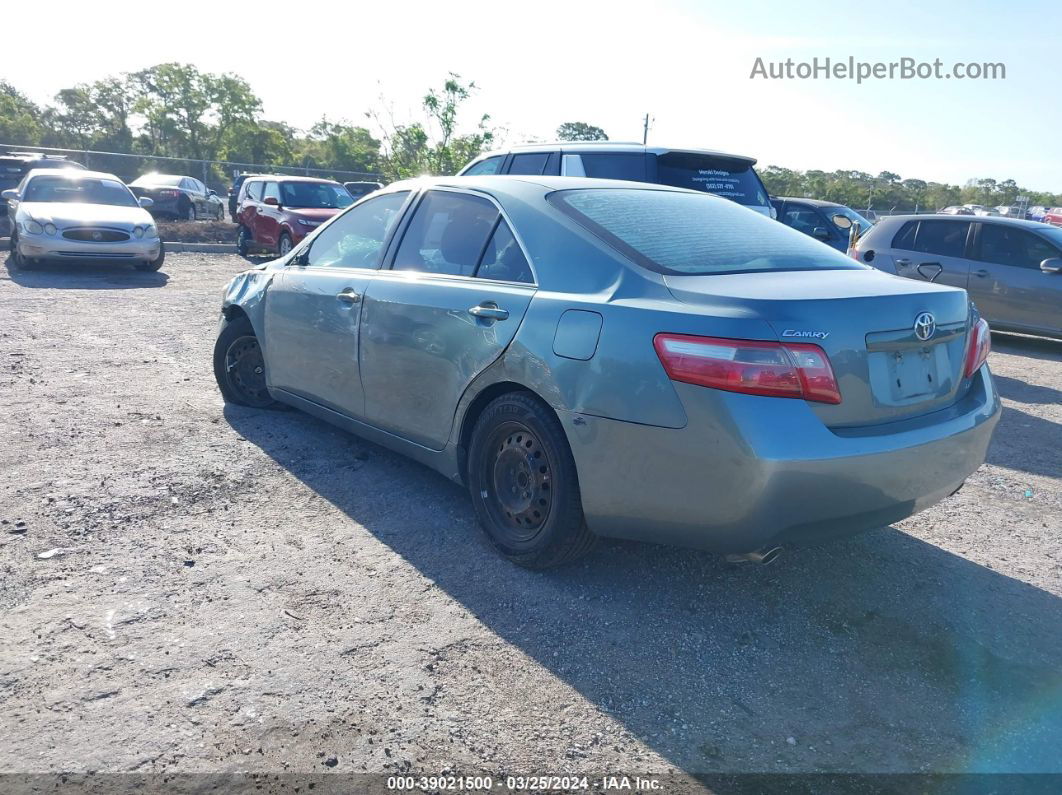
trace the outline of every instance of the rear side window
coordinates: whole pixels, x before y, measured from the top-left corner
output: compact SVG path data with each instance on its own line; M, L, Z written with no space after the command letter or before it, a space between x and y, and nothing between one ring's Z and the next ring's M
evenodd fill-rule
M484 251L475 275L480 278L495 280L526 283L534 283L533 275L525 257L510 228L504 219L500 219Z
M517 154L513 156L512 161L508 173L514 175L542 175L549 156L548 152L541 153L531 153Z
M493 156L485 159L473 165L463 172L463 175L489 175L499 173L504 157L502 156Z
M275 198L279 203L280 196L278 183L274 182L266 183L262 195L263 200L269 198Z
M763 207L769 206L769 199L750 162L746 160L691 153L673 152L657 156L657 183L707 192L722 196L743 205Z
M434 190L428 192L420 202L400 244L393 266L394 270L410 270L441 274L473 276L500 214L495 206L487 199L467 194Z
M820 214L812 208L800 205L787 205L781 220L787 225L810 236L818 228L825 228L825 223Z
M640 152L635 153L584 153L580 155L584 173L587 177L641 181L647 181L646 162L646 155Z
M980 260L991 263L1033 269L1039 269L1042 260L1059 256L1059 251L1046 240L1029 232L1003 224L986 223L982 225L980 239Z
M718 197L663 190L619 189L557 191L549 196L549 201L634 262L655 271L679 275L699 275L764 271L829 269L862 270L867 268L840 253L791 228Z
M899 232L893 239L891 248L914 251L915 239L918 226L918 221L907 221L901 228Z
M920 222L915 241L914 251L942 256L955 257L964 257L967 237L970 226L969 221L931 220Z

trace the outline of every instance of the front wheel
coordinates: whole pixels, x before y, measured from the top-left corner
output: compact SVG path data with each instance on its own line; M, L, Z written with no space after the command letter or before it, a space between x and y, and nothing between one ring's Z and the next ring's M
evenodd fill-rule
M292 249L293 245L291 237L286 233L282 233L279 239L277 250L278 255L282 257L287 255Z
M254 408L270 408L276 404L269 394L266 383L264 358L252 325L247 317L242 316L225 323L216 341L213 356L213 367L217 383L225 401Z
M583 556L592 548L595 538L586 525L582 509L576 466L562 426L552 411L533 395L517 392L504 395L491 402L476 421L470 441L467 467L469 486L477 518L493 544L505 557L521 566L538 569L559 565Z
M236 245L238 255L241 256L246 257L250 249L251 239L249 231L246 227L241 225L238 230Z
M18 249L18 241L17 234L12 233L9 244L9 255L7 260L7 264L10 269L19 270L25 270L29 269L30 265L29 261L21 255Z
M159 252L157 256L153 261L136 263L135 268L140 271L155 272L161 268L164 262L165 256L165 252L164 245L160 242Z

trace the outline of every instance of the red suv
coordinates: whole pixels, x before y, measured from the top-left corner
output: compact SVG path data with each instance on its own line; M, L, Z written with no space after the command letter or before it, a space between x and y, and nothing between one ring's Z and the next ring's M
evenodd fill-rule
M236 220L239 225L237 247L239 253L244 256L252 249L267 249L283 256L306 235L353 203L354 199L340 183L323 179L282 176L257 176L247 179L243 184L238 201Z

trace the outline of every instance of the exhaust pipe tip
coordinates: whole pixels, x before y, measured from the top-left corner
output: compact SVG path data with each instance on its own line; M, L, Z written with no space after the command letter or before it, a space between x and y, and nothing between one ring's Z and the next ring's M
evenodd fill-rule
M758 550L745 553L729 554L725 556L728 563L753 563L761 565L768 565L776 560L783 551L783 547L765 547Z

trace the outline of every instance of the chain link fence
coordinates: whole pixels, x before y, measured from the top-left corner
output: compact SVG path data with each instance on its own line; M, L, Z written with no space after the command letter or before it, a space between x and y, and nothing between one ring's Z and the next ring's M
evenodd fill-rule
M6 144L0 143L0 155L16 152L61 155L79 163L92 170L115 174L127 183L144 173L159 172L195 177L222 196L226 193L233 178L240 173L255 173L318 177L340 181L382 181L380 173L349 171L311 166L308 162L301 165L277 165L246 163L222 160L206 160L92 150Z

